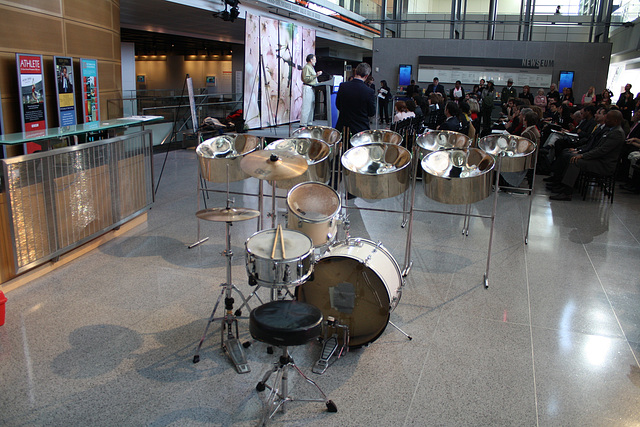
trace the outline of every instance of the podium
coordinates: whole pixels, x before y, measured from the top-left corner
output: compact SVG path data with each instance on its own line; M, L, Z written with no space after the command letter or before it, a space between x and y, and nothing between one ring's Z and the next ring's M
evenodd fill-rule
M331 78L314 86L315 99L314 120L317 114L322 114L322 117L326 116L328 126L335 128L338 116L338 111L335 105L335 99L339 86L343 81L342 76L331 76Z

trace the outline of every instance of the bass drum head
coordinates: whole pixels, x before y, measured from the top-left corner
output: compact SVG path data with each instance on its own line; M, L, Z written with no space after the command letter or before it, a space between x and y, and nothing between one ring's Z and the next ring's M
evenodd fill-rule
M381 278L370 268L357 260L351 258L339 256L331 256L320 259L315 265L313 280L308 281L296 289L297 300L314 305L322 311L324 318L333 317L341 324L347 325L349 329L349 348L357 348L374 341L382 334L386 327L390 316L390 301L387 289Z

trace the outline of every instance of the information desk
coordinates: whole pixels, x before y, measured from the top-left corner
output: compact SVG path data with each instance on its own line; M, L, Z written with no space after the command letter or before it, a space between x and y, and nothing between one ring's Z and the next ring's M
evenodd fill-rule
M53 141L61 141L72 137L76 145L78 141L78 136L101 132L107 132L108 137L113 137L118 129L134 126L143 126L146 124L154 123L162 120L163 116L130 116L130 117L94 122L35 131L14 133L12 134L0 135L0 145L2 145L2 157L7 159L7 146L24 145L24 153L28 152L25 144L32 143L38 143L44 151L50 149Z

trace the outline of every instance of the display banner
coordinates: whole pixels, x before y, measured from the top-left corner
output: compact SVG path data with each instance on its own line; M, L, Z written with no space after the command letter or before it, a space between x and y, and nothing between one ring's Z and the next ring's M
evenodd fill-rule
M2 105L1 101L0 102L0 135L2 135L5 133L4 130L3 114L2 109ZM1 100L1 93L0 94L0 100Z
M101 120L100 119L99 95L98 77L97 60L93 59L87 59L81 58L80 60L82 92L83 116L84 117L83 122L87 123Z
M42 55L22 54L17 53L16 58L18 77L18 86L20 87L21 103L21 116L22 128L24 132L35 131L44 131L47 127L47 121L45 103L45 94Z
M56 89L58 104L58 111L59 127L77 125L75 102L73 66L73 59L70 57L62 57L54 56L54 66L56 78Z

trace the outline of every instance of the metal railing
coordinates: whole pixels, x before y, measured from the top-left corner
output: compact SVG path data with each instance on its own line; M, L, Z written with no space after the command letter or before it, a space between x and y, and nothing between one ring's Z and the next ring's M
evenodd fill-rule
M15 270L17 274L53 259L122 224L138 215L150 207L153 202L152 140L150 129L133 134L1 160L3 176L3 191L8 211L7 215Z

